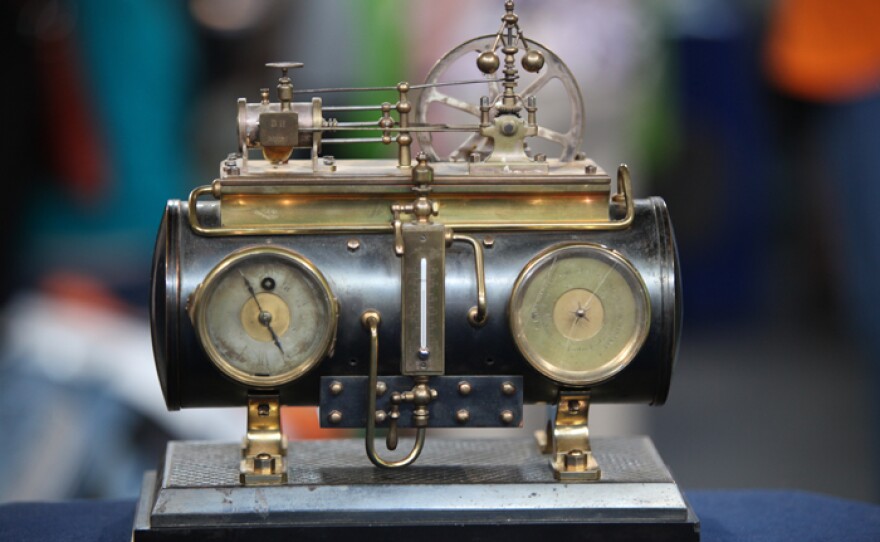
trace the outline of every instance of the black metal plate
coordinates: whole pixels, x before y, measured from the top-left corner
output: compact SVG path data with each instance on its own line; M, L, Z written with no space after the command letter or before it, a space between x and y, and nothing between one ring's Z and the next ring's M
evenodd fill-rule
M428 385L438 391L438 396L428 407L430 412L429 427L439 428L444 427L520 427L523 417L523 380L521 376L444 376L431 378ZM320 386L320 414L321 426L327 428L364 428L366 423L368 377L364 376L349 376L345 377L322 377ZM387 385L387 391L377 398L377 409L387 411L391 408L390 398L393 392L404 392L413 389L413 378L404 376L379 376L379 382ZM411 427L413 405L404 403L400 407L401 415L397 426L404 428ZM456 420L456 413L463 409L468 411L469 419L465 424ZM329 421L330 413L335 411L342 413L341 422L334 424ZM466 381L471 387L470 394L462 395L459 391L459 384ZM331 394L330 387L333 382L342 383L342 391L337 395ZM502 393L503 383L512 383L516 391L509 395ZM505 411L510 411L513 417L511 422L505 423L500 415ZM377 423L377 427L387 427L389 423L387 419L382 423Z

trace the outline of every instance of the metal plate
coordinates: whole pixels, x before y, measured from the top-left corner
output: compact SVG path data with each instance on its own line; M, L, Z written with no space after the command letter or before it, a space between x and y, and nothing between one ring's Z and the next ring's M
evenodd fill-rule
M148 476L135 525L135 540L179 539L182 533L220 533L227 539L250 539L244 534L312 533L306 539L320 539L319 527L396 529L402 527L424 530L427 526L455 526L466 541L486 527L518 525L539 529L559 528L592 529L635 535L634 526L654 525L657 529L641 529L642 535L617 539L661 540L697 540L696 519L648 437L596 438L592 447L603 470L603 479L594 483L556 483L547 460L530 439L430 440L418 464L398 471L378 470L367 461L361 440L297 442L290 446L290 476L287 485L243 488L238 482L239 445L231 443L171 442L154 489ZM676 525L685 529L676 531L678 539L662 529ZM511 539L524 539L518 531Z
M429 404L429 427L457 427L461 428L496 427L517 427L521 425L523 413L523 380L521 376L458 376L454 377L432 377L428 384L438 392L438 397ZM333 428L364 428L366 424L366 414L368 377L321 377L320 418L322 427ZM380 376L378 381L386 385L387 391L377 398L377 410L389 411L391 393L412 390L413 378L398 376ZM412 427L411 420L413 407L411 403L400 404L401 415L398 421L398 427ZM334 411L342 413L342 421L336 424L330 423L329 414ZM466 409L469 417L466 423L457 422L456 413ZM332 394L329 387L335 382L342 384L342 391L337 395ZM504 383L512 384L515 392L506 396L501 389ZM459 385L465 382L469 385L470 392L464 396L459 390ZM514 416L509 423L502 422L501 416L507 410ZM377 427L388 427L388 419L381 423L377 423Z

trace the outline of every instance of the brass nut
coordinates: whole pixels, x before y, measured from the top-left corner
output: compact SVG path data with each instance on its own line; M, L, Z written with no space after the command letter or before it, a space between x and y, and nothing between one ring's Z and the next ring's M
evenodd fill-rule
M582 471L586 468L586 456L583 451L575 449L568 452L564 457L565 470Z
M472 386L467 381L463 381L458 383L458 390L460 395L465 396L469 395L472 391Z
M258 474L268 474L273 472L275 467L275 459L270 454L264 453L260 453L253 459L254 472Z
M339 410L334 410L333 412L332 410L328 416L328 419L331 424L339 424L342 420L342 414Z

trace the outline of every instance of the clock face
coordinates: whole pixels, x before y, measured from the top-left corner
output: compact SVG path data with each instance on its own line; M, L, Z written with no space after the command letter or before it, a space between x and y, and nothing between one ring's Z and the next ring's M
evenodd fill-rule
M272 247L256 247L232 254L210 272L195 294L193 321L202 345L209 357L222 372L233 379L250 386L269 387L288 383L301 376L322 360L331 349L335 338L337 311L336 303L328 284L318 270L307 260L294 252Z
M515 283L509 306L509 315L512 334L521 353L534 368L554 381L575 386L586 386L603 381L618 373L631 362L646 339L650 320L650 304L643 280L633 266L621 255L604 247L587 244L567 244L554 247L540 254L525 267Z

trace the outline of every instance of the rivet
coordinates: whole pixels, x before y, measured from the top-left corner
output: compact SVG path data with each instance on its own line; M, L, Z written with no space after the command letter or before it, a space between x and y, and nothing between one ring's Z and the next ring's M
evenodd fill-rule
M516 388L514 384L510 382L504 382L501 386L501 390L504 395L510 396L516 394Z
M342 420L342 414L339 410L335 410L331 412L330 413L328 417L329 422L333 424L339 424Z
M336 396L342 393L344 387L342 383L338 381L334 381L330 384L329 389L332 395Z
M503 410L500 415L500 420L505 424L511 424L514 420L514 413L509 410Z
M383 381L379 381L376 385L376 393L377 397L381 397L382 396L386 393L387 389L387 384Z
M468 410L464 409L459 409L456 413L455 417L457 422L463 424L467 423L469 421L470 417Z
M463 381L458 383L458 390L461 396L465 396L469 395L472 390L472 386L467 381Z
M495 241L494 237L493 236L489 236L487 235L483 240L483 244L486 248L490 248L494 247Z
M354 252L358 250L360 248L361 244L359 240L355 239L350 239L347 243L347 247L349 251Z
M385 411L381 410L377 410L375 413L375 422L380 424L384 422L385 421L387 417L387 413Z

